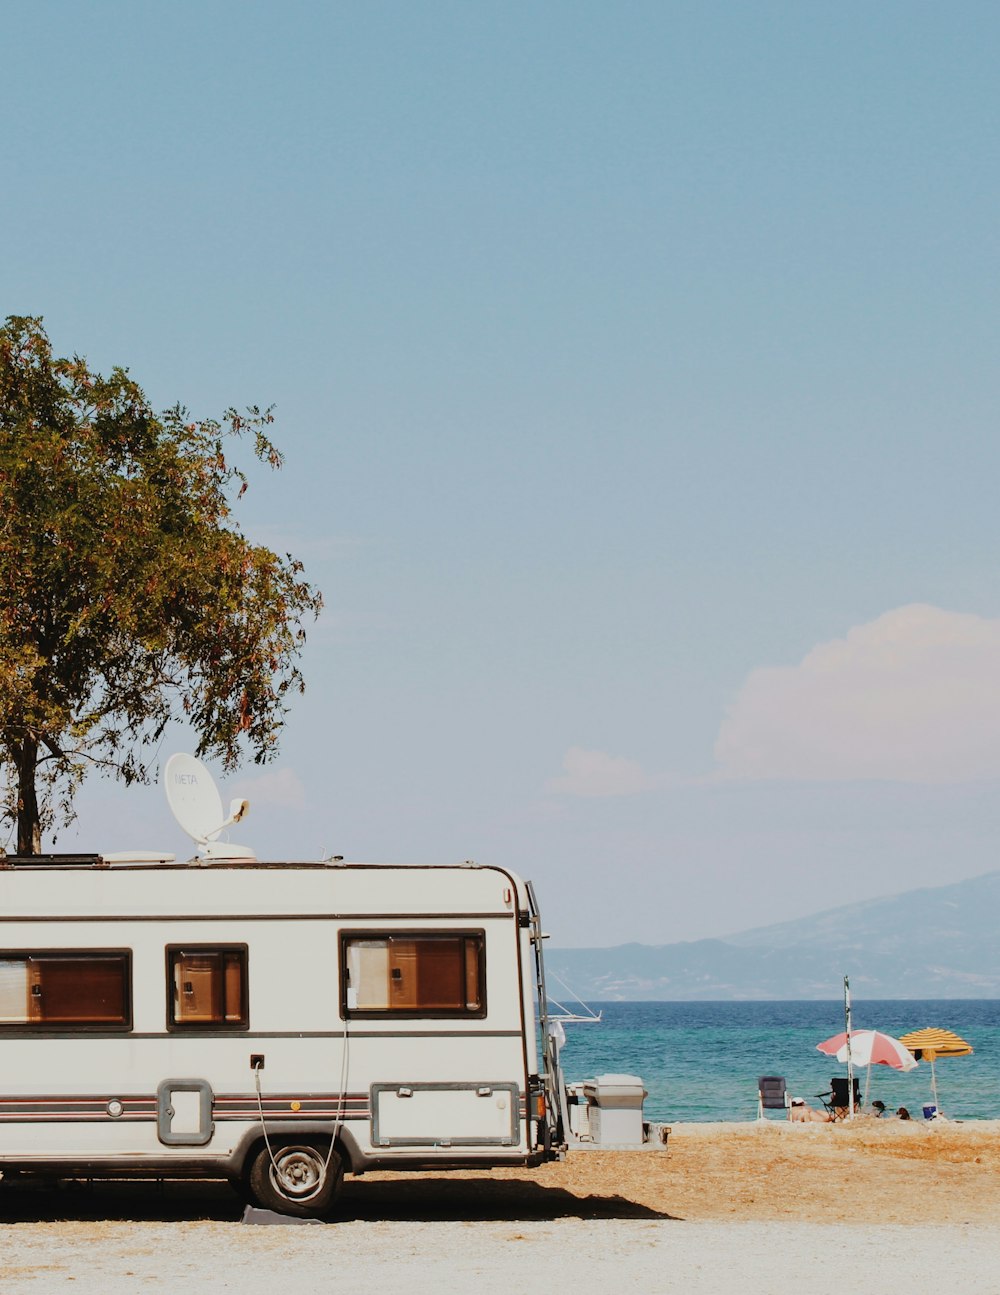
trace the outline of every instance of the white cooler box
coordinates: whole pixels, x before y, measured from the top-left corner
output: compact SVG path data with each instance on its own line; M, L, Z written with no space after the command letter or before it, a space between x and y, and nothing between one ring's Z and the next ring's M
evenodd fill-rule
M648 1094L640 1077L626 1074L606 1074L584 1082L582 1088L587 1101L589 1120L589 1133L594 1143L611 1144L642 1144L644 1140L643 1115L643 1101Z

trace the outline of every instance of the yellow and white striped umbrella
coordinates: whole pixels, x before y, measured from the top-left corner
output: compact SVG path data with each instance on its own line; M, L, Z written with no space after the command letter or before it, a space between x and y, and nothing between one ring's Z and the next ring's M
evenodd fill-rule
M970 1044L952 1031L929 1027L900 1036L899 1041L920 1058L931 1063L932 1085L935 1106L939 1107L935 1068L935 1061L940 1058L965 1056L973 1054L974 1050Z

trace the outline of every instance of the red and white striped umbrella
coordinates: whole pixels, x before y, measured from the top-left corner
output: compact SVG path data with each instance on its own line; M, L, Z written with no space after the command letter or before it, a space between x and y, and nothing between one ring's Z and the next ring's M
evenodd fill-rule
M852 1063L862 1066L881 1064L902 1071L911 1071L918 1064L910 1050L896 1038L875 1030L852 1030L850 1037ZM844 1031L816 1046L818 1050L827 1055L834 1056L842 1063L847 1062L847 1036Z
M885 1065L901 1071L911 1071L918 1063L910 1050L896 1038L880 1032L871 1030L852 1030L850 1036L850 1053L852 1065L867 1067L864 1100L867 1105L872 1065ZM847 1034L842 1032L816 1046L818 1050L844 1063L848 1061Z

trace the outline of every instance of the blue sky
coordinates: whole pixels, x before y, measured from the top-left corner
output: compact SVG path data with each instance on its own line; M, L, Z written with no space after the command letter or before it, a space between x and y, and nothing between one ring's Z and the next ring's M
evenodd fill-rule
M181 400L199 417L247 403L275 404L286 468L275 478L256 473L238 516L248 531L300 556L328 601L304 659L308 685L265 781L252 766L238 780L254 804L243 835L268 856L499 862L535 878L557 944L660 943L724 932L994 868L1000 823L1000 549L997 498L1000 9L986 4L655 3L69 4L6 5L0 76L4 108L1 312L42 314L57 349L128 367L160 406ZM89 782L79 798L80 826L59 847L186 846L152 791Z

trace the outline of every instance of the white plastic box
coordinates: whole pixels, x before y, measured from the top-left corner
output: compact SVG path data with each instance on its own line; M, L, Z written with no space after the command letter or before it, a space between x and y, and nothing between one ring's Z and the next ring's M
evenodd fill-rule
M589 1132L594 1144L609 1144L638 1145L644 1142L643 1103L647 1093L640 1077L625 1074L606 1074L584 1082L583 1090L587 1100L589 1119Z

